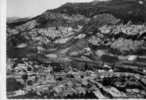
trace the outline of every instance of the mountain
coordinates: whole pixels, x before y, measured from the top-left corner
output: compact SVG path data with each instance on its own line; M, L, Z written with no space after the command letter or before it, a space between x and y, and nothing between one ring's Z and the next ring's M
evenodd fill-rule
M65 4L62 6L56 9L52 10L52 12L66 13L70 15L73 14L79 14L84 15L88 17L91 17L98 14L104 13L108 13L113 15L119 18L124 20L126 22L130 20L132 20L134 22L142 22L146 21L146 1L144 0L108 0L110 1L102 2L103 1L99 2L95 1L88 3L69 3Z
M52 10L48 10L37 16L32 18L16 19L7 23L7 84L8 98L17 98L17 94L21 98L59 98L65 98L69 96L76 98L86 97L99 98L145 98L146 96L146 51L146 12L145 0L112 0L106 1L94 0L93 2L85 3L67 3L58 8ZM11 84L16 84L16 86Z
M125 26L119 26L120 22L124 24L130 21L134 24L135 23L140 23L145 22L146 14L145 10L146 12L145 0L141 1L142 0L118 0L98 1L97 0L87 3L67 3L57 8L52 10L48 10L41 14L33 18L27 18L15 19L14 21L10 22L7 23L8 43L8 48L12 48L15 49L19 44L24 43L37 46L41 44L40 48L46 48L52 47L58 50L58 48L67 48L67 46L71 46L72 48L73 43L77 43L75 38L81 35L85 35L85 37L83 40L87 41L94 37L95 38L99 38L95 36L97 35L97 33L101 31L98 29L105 25L111 25L110 27L117 25L121 28ZM129 37L133 39L134 39L134 35ZM140 38L141 37L146 36L141 34ZM124 36L125 39L129 36ZM103 35L103 37L105 36L107 39L107 37L108 36ZM108 38L111 42L111 40L109 36ZM32 47L28 48L32 50ZM136 39L138 36L135 36ZM25 50L28 51L32 51L30 50ZM7 53L10 54L14 54L12 53ZM142 32L143 33L146 31Z
M6 24L10 26L20 25L26 22L30 19L32 18L26 17L27 18L14 17L7 17L6 20Z
M7 23L9 23L13 22L18 19L20 18L18 17L7 17Z
M100 2L95 1L88 3L68 3L56 9L46 11L40 15L33 18L25 19L18 19L12 22L7 24L7 58L28 58L32 60L37 61L41 63L58 63L65 64L77 67L84 67L85 64L89 65L94 66L98 63L99 64L104 61L109 64L118 63L125 61L124 60L128 61L129 55L144 56L146 55L145 51L146 51L145 43L146 37L146 27L144 24L146 14L145 9L145 1L139 4L137 0L112 0L108 1ZM131 11L130 15L127 11ZM141 63L139 64L145 65L145 63Z
M135 23L145 22L146 20L146 1L144 0L108 0L102 1L98 0L94 0L94 1L86 3L67 3L55 9L45 11L44 13L33 18L21 18L16 20L10 21L10 18L8 18L7 23L8 24L12 26L19 25L24 23L30 20L34 19L39 20L52 13L53 14L55 13L59 15L56 15L61 17L66 16L68 16L66 17L77 15L85 17L90 18L96 15L104 13L108 13L113 15L118 18L122 19L125 23L129 21L130 20ZM43 22L46 22L46 20L44 19L45 21ZM49 15L48 18L49 20ZM56 19L57 21L57 18Z

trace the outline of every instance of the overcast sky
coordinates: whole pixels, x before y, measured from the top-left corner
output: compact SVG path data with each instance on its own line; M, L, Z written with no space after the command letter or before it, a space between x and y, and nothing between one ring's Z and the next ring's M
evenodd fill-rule
M89 2L94 0L7 0L7 17L32 17L37 15L40 14L48 9L50 9L58 7L67 2Z

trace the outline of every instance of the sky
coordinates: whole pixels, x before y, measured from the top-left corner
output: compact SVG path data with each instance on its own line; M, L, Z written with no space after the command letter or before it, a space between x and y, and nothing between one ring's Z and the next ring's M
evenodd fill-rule
M67 2L89 2L94 0L7 0L7 17L22 17L20 18L27 17L33 17L38 15L49 9L57 8L58 7Z

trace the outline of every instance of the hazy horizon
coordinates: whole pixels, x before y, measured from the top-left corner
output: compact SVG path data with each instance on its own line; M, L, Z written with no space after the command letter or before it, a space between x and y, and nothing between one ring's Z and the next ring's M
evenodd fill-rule
M53 2L48 0L7 0L7 17L21 17L19 18L28 17L33 17L38 15L49 9L53 9L58 7L68 2L89 2L94 0L53 0Z

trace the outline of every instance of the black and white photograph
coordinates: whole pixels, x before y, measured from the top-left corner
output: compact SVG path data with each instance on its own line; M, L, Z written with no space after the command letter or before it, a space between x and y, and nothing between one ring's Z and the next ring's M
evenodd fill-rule
M78 99L146 99L146 0L7 0L6 5L6 52L6 66L2 66L6 69L6 98L9 99Z

